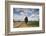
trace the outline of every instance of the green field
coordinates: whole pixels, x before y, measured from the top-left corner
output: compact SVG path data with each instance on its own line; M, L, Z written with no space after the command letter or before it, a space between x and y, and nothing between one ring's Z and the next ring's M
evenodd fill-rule
M37 27L39 26L39 21L29 21L27 24L28 26Z

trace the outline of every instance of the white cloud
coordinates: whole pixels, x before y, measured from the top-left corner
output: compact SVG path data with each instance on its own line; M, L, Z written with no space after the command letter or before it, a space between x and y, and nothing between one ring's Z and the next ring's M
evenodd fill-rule
M39 15L34 14L34 10L30 11L31 10L28 10L24 9L26 10L22 9L18 9L19 12L19 10L23 11L19 13L22 15L14 15L13 19L17 21L24 21L25 16L27 16L28 16L28 21L29 20L30 22L31 20L34 21L34 20L38 21L39 18L38 17ZM27 15L30 15L27 13L29 13L33 14L29 16ZM33 18L32 19L32 17L33 17Z
M31 21L38 21L38 18L34 18L28 17L28 20Z
M24 21L25 16L23 15L16 15L12 18L16 21Z
M24 15L24 12L20 12L20 14Z
M32 14L32 15L28 17L28 20L31 21L38 21L39 17L38 19L39 15Z

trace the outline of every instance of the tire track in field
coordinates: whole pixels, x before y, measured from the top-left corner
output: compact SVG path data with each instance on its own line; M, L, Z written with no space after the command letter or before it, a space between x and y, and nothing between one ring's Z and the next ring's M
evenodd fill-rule
M28 27L27 24L26 25L23 21L21 26L20 24L20 27L18 28Z
M15 24L14 22L14 27L17 28L21 25L22 25L22 22L16 22Z
M27 24L26 24L23 22L16 22L14 25L15 28L27 27L28 27Z

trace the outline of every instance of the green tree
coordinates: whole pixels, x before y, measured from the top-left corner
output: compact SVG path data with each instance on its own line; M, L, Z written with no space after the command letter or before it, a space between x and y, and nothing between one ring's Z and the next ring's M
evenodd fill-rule
M26 25L28 22L28 17L26 15L25 20L24 18Z

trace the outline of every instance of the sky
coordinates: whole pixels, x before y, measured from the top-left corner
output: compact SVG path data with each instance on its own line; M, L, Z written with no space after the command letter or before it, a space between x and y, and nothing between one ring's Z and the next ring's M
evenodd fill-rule
M28 21L38 21L39 19L39 9L27 8L13 8L13 17L14 21L24 21L24 19L27 15L28 18Z

